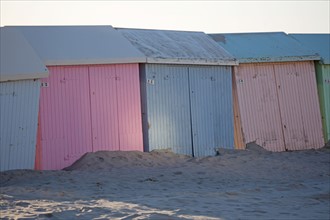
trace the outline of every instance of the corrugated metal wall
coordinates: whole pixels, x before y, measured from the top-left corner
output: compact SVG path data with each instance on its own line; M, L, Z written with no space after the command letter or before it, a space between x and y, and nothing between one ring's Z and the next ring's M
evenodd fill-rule
M215 155L217 148L233 148L234 143L233 124L233 105L232 98L231 69L230 67L208 66L189 66L188 70L189 74L192 125L194 156L204 156Z
M116 69L115 65L105 65L103 66L93 66L89 67L90 74L91 104L92 124L93 146L93 151L106 150L119 150L119 140L118 117L118 102L117 98L116 77Z
M92 124L93 142L93 151L104 150L143 150L142 132L141 111L140 92L138 68L138 64L122 64L120 65L113 65L93 66L89 67L90 76Z
M241 117L243 133L246 143L254 142L268 150L279 151L285 150L284 145L284 140L281 125L281 120L279 112L275 79L273 71L273 66L268 64L241 64L237 69L238 72L235 73Z
M245 141L243 135L242 125L240 112L238 98L237 88L235 74L233 73L237 72L237 66L235 66L234 68L233 66L232 77L232 86L233 100L233 104L234 124L234 143L235 149L245 149Z
M37 128L40 85L40 80L21 80L23 81L3 82L0 83L0 142L0 171L16 169L33 169L35 161L35 152Z
M322 131L322 125L318 98L317 94L316 77L313 61L307 61L305 62L301 62L283 63L274 65L278 94L280 108L285 141L286 148L289 150L316 149L324 146L324 143Z
M61 169L68 166L81 157L84 153L92 151L91 125L90 114L91 116L90 105L89 81L88 68L83 66L58 66L56 67L49 67L50 76L42 80L43 84L48 83L47 87L41 87L40 106L41 145L42 158L41 165L42 169Z
M189 93L188 72L186 66L174 65L167 65L147 64L145 67L146 80L147 114L147 122L148 131L143 131L148 133L148 138L144 138L148 140L147 145L150 151L156 149L165 149L170 148L175 152L181 154L192 155L191 124L190 112Z
M215 155L215 148L222 147L233 148L233 122L231 76L231 71L230 67L219 67L184 65L169 65L147 64L142 70L142 85L146 86L145 90L142 89L142 96L147 98L143 101L144 105L143 109L145 117L144 123L145 133L145 143L148 147L148 150L171 148L176 153L199 156Z
M40 122L40 114L38 114L38 121L37 134L36 147L36 151L35 162L34 169L37 170L41 170L42 168L41 159L42 161L42 157L41 140L41 126L39 126ZM40 106L39 104L39 108L40 110Z
M139 77L139 64L122 64L120 65L116 65L117 82L116 89L117 87L118 114L120 150L125 151L130 150L134 150L143 151L142 125L141 110L140 88Z
M68 66L49 67L50 73L50 77L42 81L48 83L47 87L42 87L40 110L41 144L42 160L41 165L42 169L61 169L70 165L87 152L103 150L143 150L139 83L138 78L138 64L123 64L119 65Z
M321 118L318 103L315 74L311 61L305 62L272 63L258 64L241 64L238 68L236 75L236 82L238 91L239 105L241 114L243 131L246 143L256 141L256 143L271 151L298 150L323 147L321 127Z
M323 127L323 130L324 138L326 142L330 141L330 65L328 64L321 64L317 63L316 65L317 77L317 81L319 96L321 111Z

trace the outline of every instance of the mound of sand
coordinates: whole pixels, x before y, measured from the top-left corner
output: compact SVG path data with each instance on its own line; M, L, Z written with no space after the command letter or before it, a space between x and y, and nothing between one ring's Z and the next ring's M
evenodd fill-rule
M254 219L330 219L330 148L313 150L286 152L268 152L253 144L248 146L247 150L234 150L218 149L218 156L196 158L178 155L166 150L147 153L141 152L116 152L102 151L86 154L71 166L64 170L48 171L17 170L0 172L0 218L9 219L132 219L197 219Z
M179 155L174 153L169 150L157 150L149 153L136 151L100 151L91 153L87 153L84 155L72 165L63 169L69 171L76 170L80 170L91 171L110 170L113 168L146 167L170 166L176 166L180 165L186 161L190 156Z

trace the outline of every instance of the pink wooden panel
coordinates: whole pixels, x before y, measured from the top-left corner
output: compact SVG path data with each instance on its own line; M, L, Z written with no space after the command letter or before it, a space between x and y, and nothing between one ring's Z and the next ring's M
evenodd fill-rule
M120 149L125 151L130 150L136 150L143 151L142 125L141 116L140 88L139 81L139 69L138 64L123 64L121 65L116 65L117 83L118 112L119 128L120 145Z
M281 151L285 150L284 145L284 140L281 128L281 121L275 84L274 70L272 65L262 64L242 64L237 68L238 72L235 73L236 79L237 89L243 132L244 137L247 143L255 141L259 145L263 146L265 149L273 151Z
M91 102L92 124L93 146L93 151L108 150L119 150L120 144L119 146L118 113L118 104L116 88L116 82L115 65L99 65L95 66L89 66L90 84Z
M88 67L78 66L68 66L64 67L48 67L50 72L50 76L41 82L48 82L48 87L41 87L40 108L40 113L42 165L42 169L61 169L70 165L82 156L83 154L92 150L91 135L90 106L88 71Z
M274 64L275 71L278 90L278 94L282 118L286 147L289 150L298 150L316 148L321 148L324 144L322 136L322 129L321 118L317 94L315 73L312 62L296 62L294 63L288 63Z

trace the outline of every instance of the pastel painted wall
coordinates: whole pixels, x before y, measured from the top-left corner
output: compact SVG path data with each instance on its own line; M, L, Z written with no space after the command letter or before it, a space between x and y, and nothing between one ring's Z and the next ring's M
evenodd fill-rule
M304 62L262 63L263 64L241 64L235 73L239 104L243 133L246 143L255 142L268 150L275 151L314 149L324 146L321 118L317 93L315 73L313 61L306 61Z
M144 64L141 69L141 84L142 88L144 140L145 145L148 151L156 149L170 149L176 153L198 156L216 155L216 148L234 148L233 125L232 89L231 67L227 66L174 65L158 64Z
M35 152L37 128L40 85L40 80L22 80L16 81L0 82L0 141L0 171L19 169L33 169L35 161Z
M42 169L61 169L72 164L83 155L88 152L93 152L101 150L143 150L140 95L138 64L120 64L116 65L62 66L49 66L50 77L42 80L40 107L40 145L36 149L42 153L40 165Z
M326 142L330 141L330 64L323 64L317 63L316 65L317 77L317 81L319 96L321 112L322 116L323 130L325 142Z

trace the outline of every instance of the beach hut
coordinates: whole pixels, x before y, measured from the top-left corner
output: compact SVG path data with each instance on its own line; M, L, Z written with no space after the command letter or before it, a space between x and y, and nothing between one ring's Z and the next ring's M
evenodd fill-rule
M25 39L18 31L4 27L0 27L0 34L0 97L0 171L19 169L34 169L35 158L38 116L38 111L40 87L40 78L48 77L48 70Z
M323 126L323 131L325 142L330 142L330 34L289 34L293 37L306 47L313 51L317 52L321 56L321 60L315 62L317 83L321 111Z
M321 58L304 47L291 37L284 33L280 32L273 33L249 33L227 34L210 34L211 37L234 56L239 59L240 65L233 70L235 78L233 88L236 89L238 103L237 107L243 133L242 143L254 142L268 150L273 151L299 150L324 147L321 117L319 107L314 66L313 61Z
M124 36L140 51L147 57L146 63L140 65L140 69L142 101L142 115L145 151L149 151L157 149L170 149L175 153L198 156L216 155L216 148L233 148L233 118L231 78L231 66L238 64L234 58L204 33L200 32L130 29L123 29L116 29Z
M36 164L38 169L61 169L70 165L87 152L92 152L104 150L111 151L143 150L142 135L141 109L138 62L145 62L145 56L133 47L129 42L110 26L46 26L42 27L16 27L27 39L39 55L50 71L50 76L42 81L41 90L40 113L37 154L40 162Z

